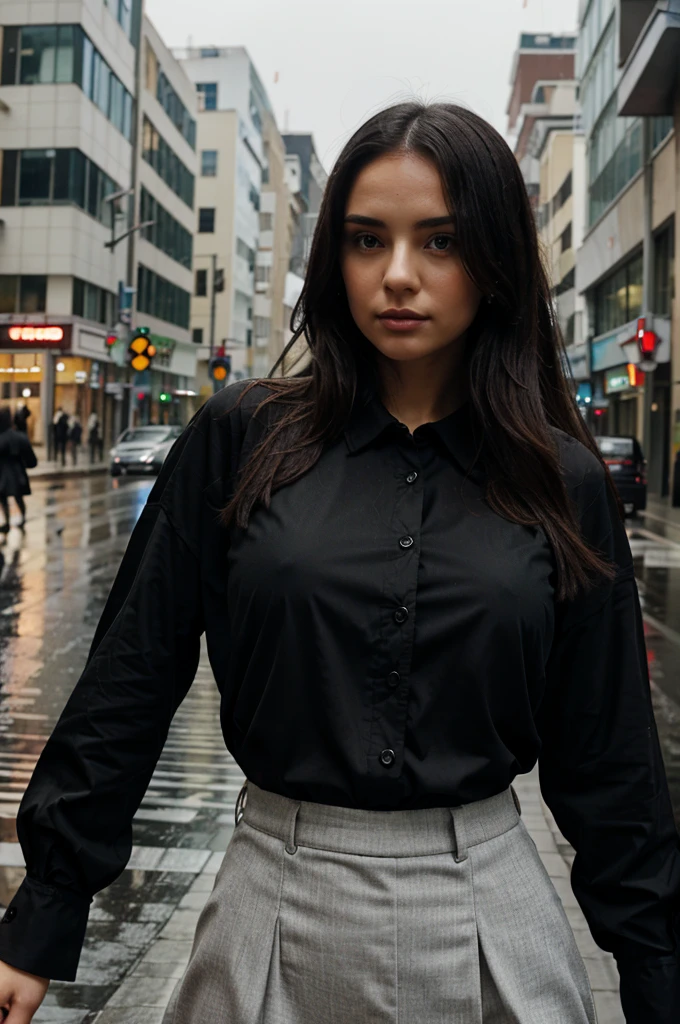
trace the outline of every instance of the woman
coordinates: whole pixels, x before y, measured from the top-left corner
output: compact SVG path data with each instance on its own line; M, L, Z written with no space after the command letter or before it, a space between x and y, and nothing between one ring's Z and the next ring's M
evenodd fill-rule
M406 103L373 116L349 141L329 178L295 322L311 349L311 365L297 377L233 384L208 402L171 452L141 516L94 640L89 662L34 772L17 823L29 871L0 928L0 1004L37 1006L49 978L74 979L91 896L118 876L130 853L132 816L141 802L174 713L194 678L203 630L221 695L224 738L249 780L245 807L197 930L192 959L166 1015L166 1024L383 1024L593 1024L595 1015L587 976L559 901L518 813L509 785L539 759L543 794L577 853L571 881L597 942L617 955L627 1024L678 1024L680 1009L678 938L680 852L654 724L631 554L610 480L563 377L562 353L530 206L514 156L491 126L460 106Z
M19 509L21 516L20 529L25 529L26 511L24 497L32 493L26 469L37 466L37 459L26 434L12 428L12 411L7 407L0 409L0 505L5 520L0 527L0 532L7 533L10 529L9 497L13 498Z

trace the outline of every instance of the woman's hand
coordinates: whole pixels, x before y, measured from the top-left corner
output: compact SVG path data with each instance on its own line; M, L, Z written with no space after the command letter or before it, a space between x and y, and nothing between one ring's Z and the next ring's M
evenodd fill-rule
M45 997L50 981L12 967L0 960L0 1019L6 1024L29 1024Z

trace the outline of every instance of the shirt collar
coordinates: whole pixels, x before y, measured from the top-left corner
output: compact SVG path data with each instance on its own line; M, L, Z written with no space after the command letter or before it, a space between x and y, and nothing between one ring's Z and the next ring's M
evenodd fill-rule
M396 430L400 423L387 409L379 399L374 385L367 379L360 380L356 395L344 433L348 449L352 453L357 452L373 443L387 430ZM431 430L437 434L462 470L467 473L474 462L478 447L472 423L470 404L468 400L457 410L441 420L426 424L416 430Z

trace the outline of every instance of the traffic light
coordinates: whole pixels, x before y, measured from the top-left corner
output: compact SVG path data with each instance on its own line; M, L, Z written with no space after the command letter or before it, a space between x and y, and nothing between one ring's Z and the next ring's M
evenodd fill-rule
M231 371L231 356L226 355L224 356L216 356L210 361L209 368L210 375L213 380L219 382L225 382Z
M161 392L159 396L159 401L162 403L168 403L172 401L172 397L169 393L165 392Z
M136 372L141 372L149 368L157 351L149 336L149 329L145 327L136 330L130 343L128 350L130 361L130 365Z

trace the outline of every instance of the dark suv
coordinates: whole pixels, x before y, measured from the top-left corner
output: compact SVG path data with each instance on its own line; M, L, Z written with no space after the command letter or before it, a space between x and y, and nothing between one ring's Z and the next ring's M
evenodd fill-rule
M637 439L629 436L623 437L602 436L595 438L603 458L611 473L627 514L635 514L646 509L647 491L646 462L640 445Z

